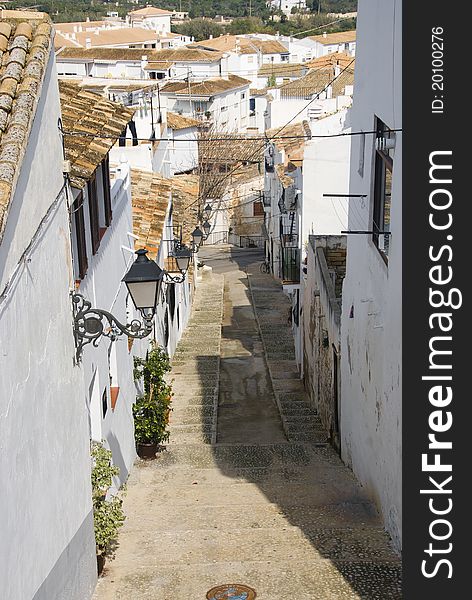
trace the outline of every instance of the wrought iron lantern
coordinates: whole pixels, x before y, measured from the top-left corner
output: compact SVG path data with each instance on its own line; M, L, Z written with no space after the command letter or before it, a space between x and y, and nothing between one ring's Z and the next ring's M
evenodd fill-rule
M210 217L211 217L212 209L209 203L208 202L203 211L203 215L205 219L205 221L209 221Z
M198 249L202 242L204 238L204 234L198 225L191 234L192 236L194 247Z
M132 338L142 339L148 336L152 331L152 324L165 272L152 260L146 256L147 250L141 249L136 252L137 258L122 280L126 285L134 305L141 314L143 320L134 319L128 324L123 325L108 311L91 307L91 303L80 294L73 292L72 297L74 316L74 333L76 348L76 361L80 362L84 347L91 342L96 348L102 336L106 336L113 341L122 334Z
M205 239L209 237L208 236L211 230L211 225L207 219L202 225L205 236L204 240Z

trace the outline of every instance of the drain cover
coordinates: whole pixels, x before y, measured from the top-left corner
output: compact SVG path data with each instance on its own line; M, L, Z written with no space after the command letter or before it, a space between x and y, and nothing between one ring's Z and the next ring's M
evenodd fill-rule
M245 585L239 584L223 584L215 587L208 591L206 595L207 600L253 600L256 598L256 594L255 590Z

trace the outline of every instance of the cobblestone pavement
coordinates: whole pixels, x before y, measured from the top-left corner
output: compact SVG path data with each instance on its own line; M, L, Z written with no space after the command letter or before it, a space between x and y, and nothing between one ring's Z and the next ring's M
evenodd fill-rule
M353 476L324 439L316 415L305 411L305 399L297 377L286 329L286 300L278 284L249 265L249 283L242 254L225 248L215 254L207 249L207 264L214 264L216 273L201 283L188 329L173 360L175 398L170 443L155 461L138 461L130 477L124 508L128 518L121 532L115 560L109 560L96 589L95 600L205 600L206 591L221 583L243 583L257 590L257 600L330 600L345 599L400 600L400 561L392 550L377 514ZM287 381L297 389L287 390L282 382Z

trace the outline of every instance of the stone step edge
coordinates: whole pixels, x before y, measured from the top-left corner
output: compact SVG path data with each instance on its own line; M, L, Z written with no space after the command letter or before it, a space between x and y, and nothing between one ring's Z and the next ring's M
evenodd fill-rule
M279 397L279 393L275 389L273 373L271 368L265 341L265 337L263 333L257 312L257 306L254 297L251 281L251 276L246 270L246 275L248 283L248 289L249 289L253 306L253 310L255 318L264 350L264 358L269 374L273 392L280 416L284 433L288 441L292 441L293 432L289 426L284 413L284 407ZM315 440L312 442L307 441L308 444L313 443L317 444L318 442ZM308 402L306 407L310 408ZM320 441L319 444L324 443ZM281 391L280 394L284 394Z

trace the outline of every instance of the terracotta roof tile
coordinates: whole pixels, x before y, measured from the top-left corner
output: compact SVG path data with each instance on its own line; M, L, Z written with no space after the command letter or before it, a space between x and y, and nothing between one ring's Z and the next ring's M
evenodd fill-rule
M0 223L0 240L3 233L11 198L27 143L41 89L43 77L51 46L51 24L47 14L39 12L1 10L0 15Z
M198 42L198 46L209 48L213 48L222 51L229 51L238 52L242 54L255 54L260 52L264 55L271 54L288 54L288 50L283 44L276 40L261 40L256 38L225 34L218 37Z
M327 33L326 35L320 34L322 35L309 36L308 35L309 39L319 42L320 44L327 45L347 43L352 42L356 40L356 30L352 30L348 31L345 31L333 33Z
M153 16L172 15L171 11L161 9L151 6L147 6L147 7L129 12L128 15L133 16L142 16L144 17L149 16Z
M201 127L202 125L201 121L188 117L184 116L171 112L167 112L167 126L171 129L178 130L195 127Z
M229 75L228 79L222 78L210 78L203 81L190 83L183 81L172 81L163 86L160 93L164 94L189 95L189 89L192 96L211 96L251 85L250 81L235 75Z
M70 175L72 185L80 189L84 187L87 181L115 143L123 130L134 114L133 110L125 108L120 104L109 101L99 95L80 88L80 86L72 82L60 81L59 85L63 128L65 132L81 132L76 135L65 135L66 158L71 161L71 171ZM99 137L104 135L109 137Z
M281 99L292 97L300 98L301 97L306 98L323 91L332 81L332 97L336 97L340 95L344 95L346 86L353 85L354 81L354 68L348 67L336 77L334 66L312 69L307 75L299 79L285 84L280 87L281 95Z
M167 210L171 195L171 181L157 173L136 169L131 169L131 187L133 218L133 232L137 237L135 244L136 249L144 248L148 250L150 258L156 258L161 243Z

